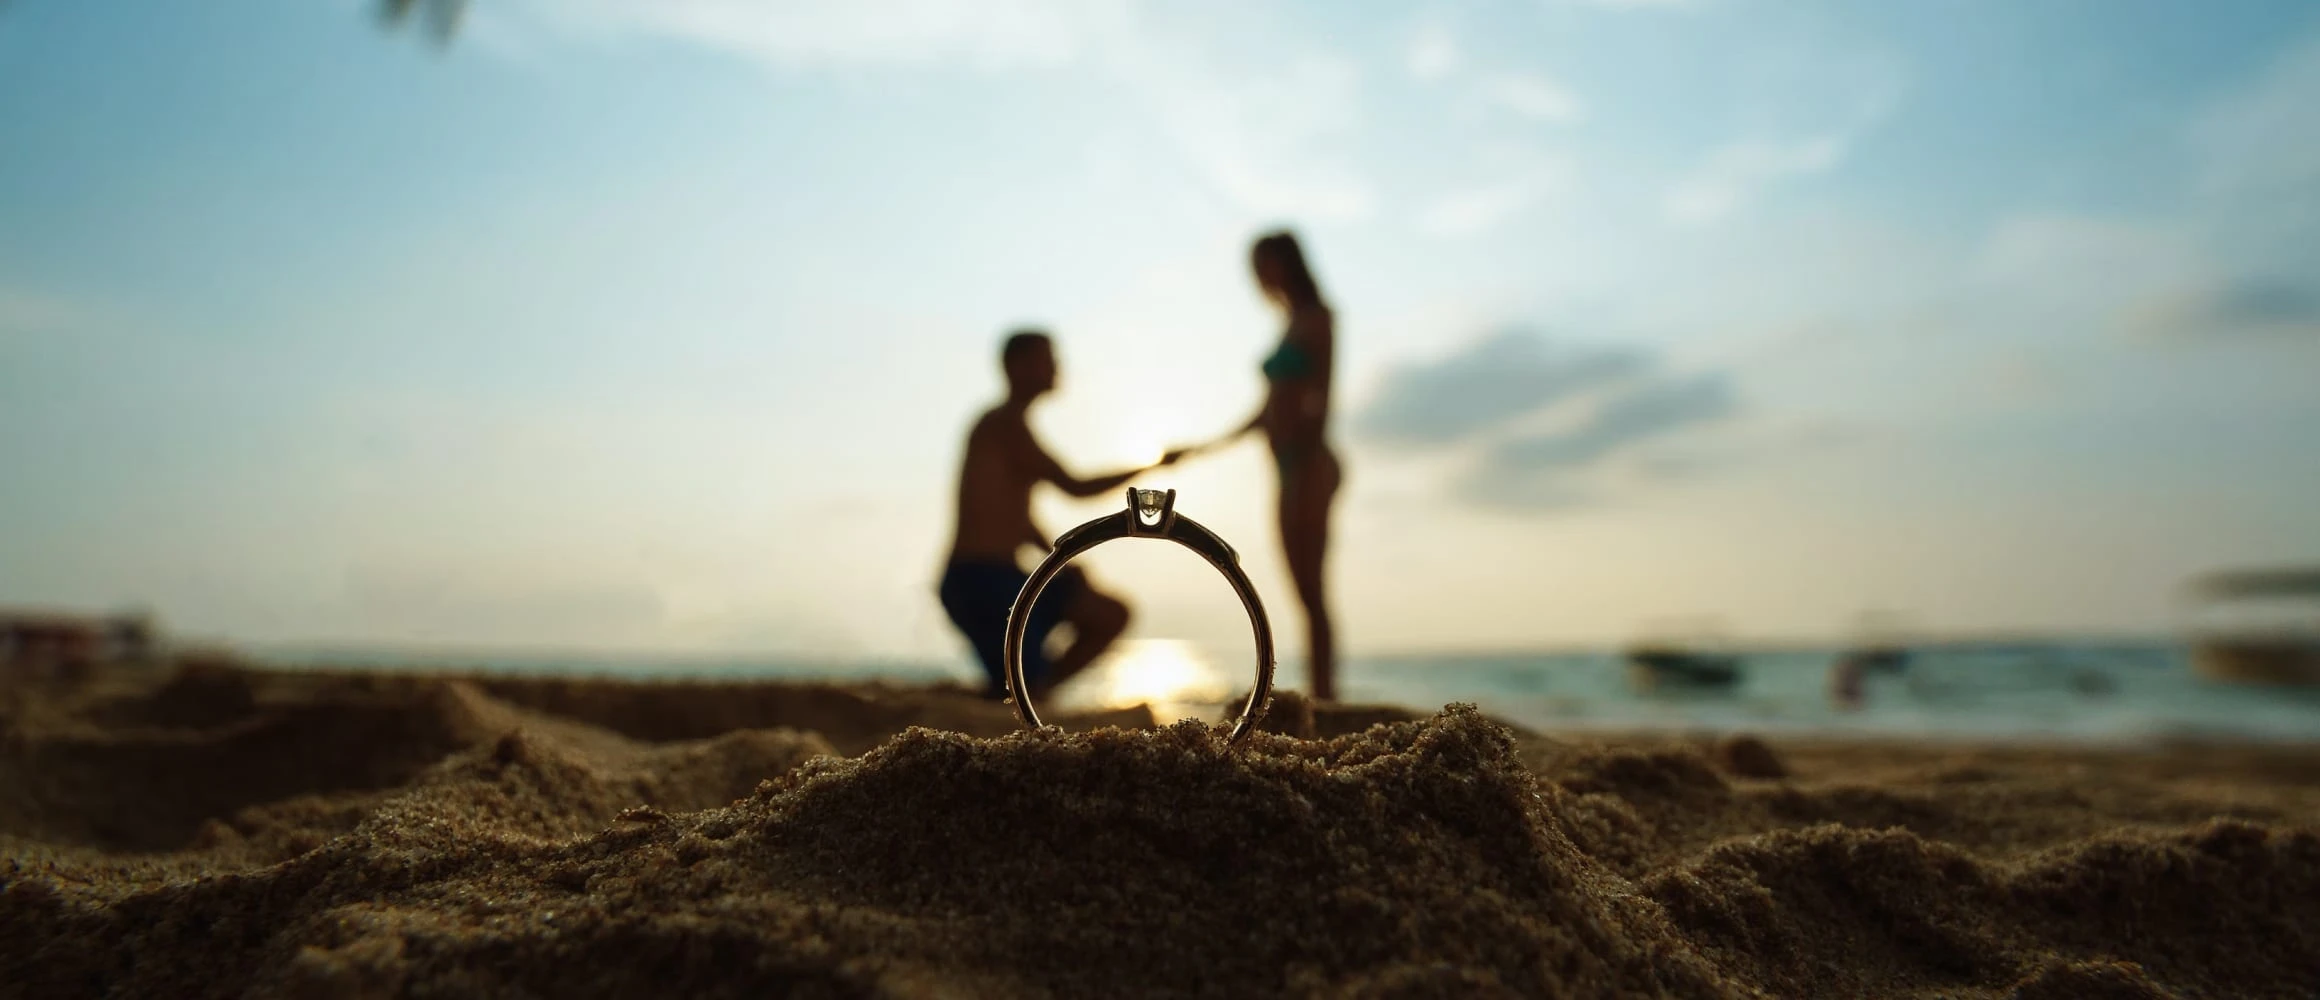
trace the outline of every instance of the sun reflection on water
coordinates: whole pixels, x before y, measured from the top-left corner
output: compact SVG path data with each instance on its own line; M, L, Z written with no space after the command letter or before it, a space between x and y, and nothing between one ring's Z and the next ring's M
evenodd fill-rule
M1087 676L1068 686L1069 700L1091 708L1124 708L1147 703L1162 724L1189 717L1210 718L1231 692L1225 676L1193 642L1174 639L1137 639L1120 641Z

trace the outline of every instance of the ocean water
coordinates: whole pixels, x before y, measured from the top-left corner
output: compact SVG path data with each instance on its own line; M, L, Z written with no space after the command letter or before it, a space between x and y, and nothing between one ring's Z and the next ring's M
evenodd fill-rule
M1638 690L1616 651L1353 657L1342 665L1341 694L1349 701L1391 703L1429 711L1452 702L1474 702L1491 714L1543 731L1602 730L1738 731L1947 739L2103 742L2215 738L2320 742L2320 692L2227 684L2196 677L2182 645L2050 642L1999 646L1954 646L1917 649L1903 671L1869 674L1861 708L1840 710L1826 693L1836 649L1740 653L1739 683L1715 691ZM864 679L981 682L971 663L856 663L539 654L456 657L413 653L284 651L261 655L280 664L661 678L776 679ZM1250 667L1222 661L1190 642L1132 639L1053 699L1062 709L1151 704L1164 717L1221 717L1230 698L1248 688ZM1291 660L1280 667L1280 685L1301 685L1303 665Z
M1546 731L1580 729L1662 729L1999 740L2126 741L2213 738L2320 741L2320 690L2264 688L2210 681L2194 674L2181 645L2051 644L1918 649L1902 671L1868 674L1861 707L1840 710L1828 695L1830 668L1842 651L1832 649L1741 654L1739 683L1721 691L1637 691L1622 658L1615 653L1413 658L1364 661L1350 670L1345 694L1357 699L1428 705L1450 696L1474 701L1492 713Z

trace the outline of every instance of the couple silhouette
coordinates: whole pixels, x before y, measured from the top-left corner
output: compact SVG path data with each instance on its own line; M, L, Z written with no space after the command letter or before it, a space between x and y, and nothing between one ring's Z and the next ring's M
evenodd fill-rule
M960 475L955 536L937 593L947 614L974 647L995 698L1005 694L1003 647L1009 608L1029 576L1018 561L1025 546L1048 552L1053 544L1030 517L1031 490L1044 481L1077 498L1110 492L1145 473L1261 431L1269 445L1278 475L1278 524L1283 553L1306 616L1310 694L1318 700L1335 700L1334 637L1323 580L1331 506L1343 473L1327 437L1334 355L1334 318L1293 234L1281 230L1258 238L1249 252L1253 277L1285 322L1280 342L1261 364L1268 385L1264 400L1251 419L1213 441L1171 451L1153 465L1083 479L1068 472L1035 438L1026 419L1029 408L1056 385L1057 365L1052 339L1040 330L1021 330L1005 338L1000 355L1008 396L978 419L969 433ZM1127 603L1098 589L1074 566L1051 582L1031 613L1025 648L1025 675L1035 696L1044 695L1082 671L1124 631L1131 617ZM1071 642L1049 658L1045 640L1063 623L1071 626Z

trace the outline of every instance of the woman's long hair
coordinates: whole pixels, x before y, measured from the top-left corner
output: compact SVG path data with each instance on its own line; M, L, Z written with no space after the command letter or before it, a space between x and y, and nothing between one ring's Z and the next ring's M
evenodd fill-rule
M1323 300L1296 237L1286 229L1263 234L1253 244L1250 253L1252 267L1261 275L1263 261L1270 260L1278 265L1278 285L1268 285L1266 291L1290 309L1321 305Z

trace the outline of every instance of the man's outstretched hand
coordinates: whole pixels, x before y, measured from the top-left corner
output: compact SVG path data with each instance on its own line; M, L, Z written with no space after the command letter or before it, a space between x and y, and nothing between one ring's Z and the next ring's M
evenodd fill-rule
M1196 444L1176 447L1166 451L1154 467L1159 467L1172 465L1186 458L1231 444L1241 436L1237 432L1218 439Z

